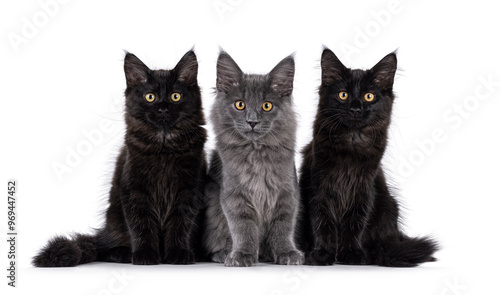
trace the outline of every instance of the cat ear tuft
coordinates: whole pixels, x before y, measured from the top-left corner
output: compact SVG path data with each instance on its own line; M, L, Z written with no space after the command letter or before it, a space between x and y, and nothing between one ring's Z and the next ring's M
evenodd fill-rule
M342 79L343 73L346 68L333 52L330 49L326 48L323 51L321 59L322 79L322 84L327 86L332 84Z
M174 70L177 74L178 78L178 81L186 85L190 86L197 83L198 65L197 58L193 50L190 50L183 56L176 66Z
M232 87L238 86L241 79L243 75L243 73L239 67L236 63L231 57L230 55L223 51L221 51L218 58L217 63L217 77L216 88L220 91L227 93Z
M374 66L370 71L374 78L374 82L380 87L384 90L392 89L394 81L394 77L397 69L397 60L396 53L394 52L387 55Z
M126 79L127 86L136 86L146 82L148 77L148 74L150 70L142 61L133 54L127 52L125 56L124 63L124 68Z
M293 55L287 57L281 61L273 68L269 74L269 76L271 83L271 87L280 97L287 96L291 95L293 90L293 84L295 69L295 64L294 60Z

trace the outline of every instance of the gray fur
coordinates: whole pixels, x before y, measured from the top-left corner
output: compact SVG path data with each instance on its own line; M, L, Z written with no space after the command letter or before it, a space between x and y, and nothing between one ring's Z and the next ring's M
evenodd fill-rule
M294 162L295 150L296 115L293 109L291 94L293 88L294 60L291 56L284 59L268 75L252 75L244 74L228 54L221 51L217 66L217 96L211 112L211 117L217 137L216 150L213 152L209 174L209 181L206 187L207 206L206 223L203 239L204 246L213 262L223 263L227 266L250 266L256 264L258 260L275 262L281 264L303 264L304 256L296 247L293 239L297 213L299 193ZM245 101L247 107L243 110L236 110L234 103L239 100ZM263 102L270 102L274 105L271 111L265 112L262 108ZM253 129L249 122L257 123Z

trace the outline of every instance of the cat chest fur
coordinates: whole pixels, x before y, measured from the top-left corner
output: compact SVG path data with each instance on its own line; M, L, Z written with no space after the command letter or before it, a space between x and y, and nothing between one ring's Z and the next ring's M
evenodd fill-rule
M335 204L334 208L338 216L342 217L346 213L351 210L356 210L356 204L366 201L370 201L373 192L374 180L378 170L378 166L372 167L371 163L363 163L356 159L335 156L331 156L327 161L329 169L324 172L325 178L321 183L321 189L329 195Z
M282 169L284 163L281 163L272 157L272 151L269 147L262 146L256 149L252 146L246 146L238 151L239 157L222 157L227 160L222 163L226 169L224 180L225 185L234 186L239 187L239 191L243 193L248 200L248 205L253 207L259 216L260 222L265 222L270 220L274 211L279 195L283 189L283 185L287 183L293 183L286 178L291 177L285 172L292 169Z
M127 176L131 182L142 181L142 190L144 190L145 196L151 204L152 213L156 216L159 221L165 220L169 215L175 196L178 192L178 183L181 177L176 169L180 163L173 154L163 153L165 154L142 155L135 158L131 161L129 165L131 173L127 173Z

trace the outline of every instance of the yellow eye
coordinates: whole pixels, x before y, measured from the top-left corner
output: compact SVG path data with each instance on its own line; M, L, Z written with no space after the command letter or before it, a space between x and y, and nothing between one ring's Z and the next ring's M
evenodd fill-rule
M177 102L181 99L181 94L179 93L172 93L171 98L172 101Z
M236 101L235 104L236 109L241 110L243 110L245 107L245 102L240 100L238 101Z
M269 112L273 107L272 103L268 102L264 102L262 106L263 110L267 112Z
M374 100L375 96L374 94L370 93L366 93L364 96L365 101L370 102Z
M147 93L146 95L145 93L145 97L144 95L146 101L149 102L153 102L155 99L156 98L154 94L152 93Z
M340 91L338 95L341 100L346 100L348 97L348 93L344 91L341 92Z

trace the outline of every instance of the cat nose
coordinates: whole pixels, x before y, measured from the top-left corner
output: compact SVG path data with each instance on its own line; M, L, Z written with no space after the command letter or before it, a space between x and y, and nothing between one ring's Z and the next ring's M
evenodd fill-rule
M255 121L247 121L247 122L251 127L253 130L255 127L259 122Z
M159 111L158 112L163 115L164 113L165 115L168 111L169 110L165 108L161 108L157 110Z
M357 107L351 107L350 110L351 114L358 115L362 112L361 108Z

